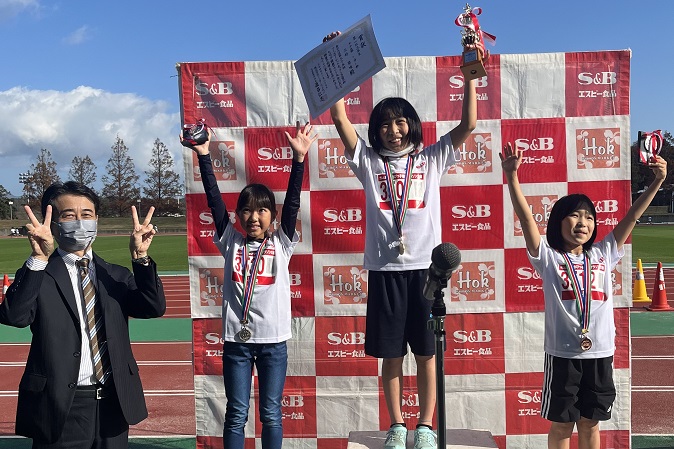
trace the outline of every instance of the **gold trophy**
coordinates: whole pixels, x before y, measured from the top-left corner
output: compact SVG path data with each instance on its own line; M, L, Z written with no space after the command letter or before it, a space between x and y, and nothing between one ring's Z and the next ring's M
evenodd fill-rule
M486 33L481 30L477 19L477 15L481 14L481 8L472 8L468 3L464 8L464 12L458 16L455 22L457 25L463 27L461 42L464 48L462 56L462 65L460 67L466 81L486 76L487 74L485 70L483 61L485 53L484 42L485 37L493 41L496 37Z

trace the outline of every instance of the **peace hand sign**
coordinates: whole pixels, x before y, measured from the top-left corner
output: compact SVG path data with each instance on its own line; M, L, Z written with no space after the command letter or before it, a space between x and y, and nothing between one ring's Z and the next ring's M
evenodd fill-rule
M133 223L133 230L131 234L129 247L131 252L132 258L136 259L146 256L154 235L157 233L157 227L150 223L153 214L155 210L154 206L150 207L148 213L142 223L140 223L137 211L135 206L131 206Z
M24 207L30 221L26 226L28 233L28 237L32 250L31 256L46 261L54 250L53 236L50 228L52 213L52 206L48 204L43 222L41 224L27 204Z

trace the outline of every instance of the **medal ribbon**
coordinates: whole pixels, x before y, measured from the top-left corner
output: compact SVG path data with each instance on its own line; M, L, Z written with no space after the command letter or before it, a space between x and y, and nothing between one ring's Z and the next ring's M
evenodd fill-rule
M583 265L585 285L584 291L581 291L581 284L577 273L572 262L567 253L561 253L565 261L565 270L570 281L576 300L576 306L579 316L583 334L585 334L589 329L591 302L591 262L588 253L584 251L584 256Z
M265 238L256 251L251 262L250 273L247 264L249 251L248 250L248 242L241 248L242 254L243 283L244 285L242 301L241 302L243 310L242 317L242 324L247 323L248 319L249 311L253 296L259 265L267 245L267 238Z
M408 206L408 202L412 173L412 163L413 157L408 154L405 172L405 176L402 195L400 201L397 201L396 196L395 182L390 162L388 157L384 158L385 168L386 182L389 192L394 221L394 222L401 238L403 235L403 226Z

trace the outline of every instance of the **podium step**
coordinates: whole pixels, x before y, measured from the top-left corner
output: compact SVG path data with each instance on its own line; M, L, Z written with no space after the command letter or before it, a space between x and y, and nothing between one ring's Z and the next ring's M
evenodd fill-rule
M446 449L498 449L498 447L489 431L465 429L446 429ZM382 449L385 441L386 431L353 431L349 433L347 449ZM407 436L407 447L412 449L414 442L414 432L410 429Z

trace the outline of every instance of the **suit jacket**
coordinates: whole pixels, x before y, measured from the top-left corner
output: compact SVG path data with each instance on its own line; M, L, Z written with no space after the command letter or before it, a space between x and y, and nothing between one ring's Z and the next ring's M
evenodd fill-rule
M20 328L30 326L32 333L32 340L25 370L20 382L16 420L16 433L41 442L52 443L60 437L74 397L80 364L81 333L76 298L65 263L56 250L50 258L45 271L33 271L24 266L18 270L0 308L0 323ZM148 416L137 364L131 349L128 327L128 318L150 318L163 316L166 306L164 291L153 261L148 267L133 263L133 273L124 267L107 263L94 253L97 298L102 307L115 390L124 418L128 424L136 424Z

